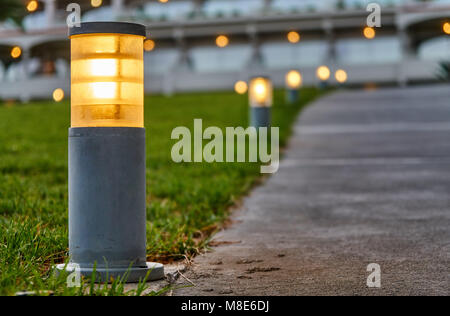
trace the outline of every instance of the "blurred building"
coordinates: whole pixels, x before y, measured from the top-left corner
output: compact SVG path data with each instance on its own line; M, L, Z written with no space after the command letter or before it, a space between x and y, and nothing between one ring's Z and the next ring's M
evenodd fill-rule
M209 0L27 0L22 3L30 11L23 21L24 31L9 22L0 25L0 99L14 99L49 98L55 88L62 88L69 94L69 42L67 38L66 7L71 2L80 3L82 10L82 21L125 21L142 23L148 26L147 50L145 54L146 72L146 91L170 93L178 91L213 90L231 89L237 80L245 80L252 74L269 74L278 86L283 85L285 72L295 68L302 72L305 84L317 84L316 70L319 65L327 65L331 70L344 69L348 74L348 84L378 83L383 84L435 81L439 62L450 61L450 35L446 34L445 23L450 21L450 0L423 1L397 0ZM375 28L375 34L364 34L368 13L365 8L369 2L378 2L382 7L382 28ZM15 57L12 52L16 48Z

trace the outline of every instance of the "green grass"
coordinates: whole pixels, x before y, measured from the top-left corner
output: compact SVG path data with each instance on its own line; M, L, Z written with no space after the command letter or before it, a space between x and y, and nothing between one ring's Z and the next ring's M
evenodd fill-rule
M99 295L140 294L140 292L125 293L120 286L113 289L101 289L91 292L82 292L77 289L66 289L64 278L56 279L50 269L53 264L67 261L68 244L67 233L67 130L69 126L69 103L37 102L31 104L10 106L0 106L0 295L13 295L18 291L34 291L49 290L58 295L73 295L87 293ZM152 96L146 98L145 123L147 130L147 177L148 259L165 262L195 255L205 246L210 236L228 217L230 207L238 201L261 177L258 164L244 163L173 163L170 157L171 148L176 141L170 139L172 129L178 126L193 127L193 118L202 118L204 128L208 126L246 126L248 111L246 97L230 93L180 94L174 97ZM293 106L285 106L282 91L276 91L273 115L274 126L279 126L281 146L286 144L292 123L300 109L307 103L319 95L318 90L306 89L302 92L302 101Z

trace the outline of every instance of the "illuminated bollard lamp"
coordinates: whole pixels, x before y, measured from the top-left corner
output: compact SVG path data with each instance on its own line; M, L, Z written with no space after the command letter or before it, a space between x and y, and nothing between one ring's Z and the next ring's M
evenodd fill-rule
M90 276L95 268L97 280L105 282L112 278L125 277L127 282L137 282L148 276L147 280L156 280L164 277L164 265L146 262L146 167L144 115L144 84L143 47L146 34L144 26L130 23L93 22L69 29L71 43L71 127L69 131L69 241L70 263L66 265L59 265L57 269L73 272L77 267L83 276Z
M249 93L250 117L250 126L257 128L262 127L270 127L271 123L271 110L273 103L273 88L272 83L269 78L265 77L255 77L250 80Z
M328 81L329 80L331 76L331 72L330 68L324 65L317 68L316 75L319 80L319 89L323 90L327 89L329 84Z
M285 81L286 83L286 100L288 104L293 104L299 101L299 90L302 84L302 77L300 72L295 70L290 70L286 75Z

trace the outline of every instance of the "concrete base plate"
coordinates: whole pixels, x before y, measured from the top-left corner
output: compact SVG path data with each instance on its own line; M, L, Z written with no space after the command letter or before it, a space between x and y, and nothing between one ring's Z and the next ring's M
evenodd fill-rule
M124 277L126 279L125 283L136 283L143 280L149 274L146 281L154 281L163 279L165 277L164 270L164 265L157 263L147 262L147 267L143 268L136 267L128 268L96 268L96 273L97 275L96 279L99 282L104 282L108 281L112 278ZM93 268L81 268L76 264L71 263L67 264L60 264L56 266L57 273L61 271L65 271L67 273L71 273L79 271L81 275L87 277L91 276L93 272Z

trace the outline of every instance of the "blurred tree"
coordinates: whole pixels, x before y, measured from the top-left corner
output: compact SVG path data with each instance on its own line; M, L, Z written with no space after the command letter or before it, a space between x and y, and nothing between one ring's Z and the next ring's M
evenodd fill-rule
M22 20L26 13L24 5L21 1L17 0L0 0L0 22L6 21L7 20L11 20L20 26L22 24Z

